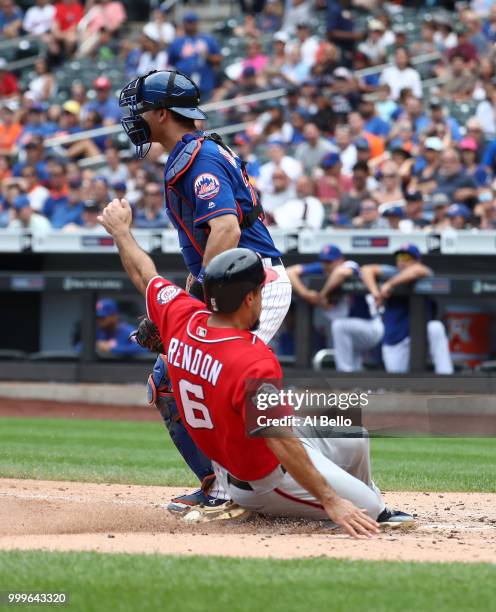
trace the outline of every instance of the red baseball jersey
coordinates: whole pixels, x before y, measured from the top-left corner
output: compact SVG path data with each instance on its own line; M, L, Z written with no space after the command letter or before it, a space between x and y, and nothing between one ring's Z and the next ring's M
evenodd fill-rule
M202 302L190 296L183 290L162 277L155 277L148 284L146 297L148 316L157 326L167 352L168 370L177 404L183 421L195 443L209 458L217 462L234 476L243 480L255 480L265 477L278 466L279 462L262 438L248 437L246 433L245 384L248 379L265 379L282 380L282 372L279 362L270 349L251 332L232 328L208 328L207 321L211 314Z

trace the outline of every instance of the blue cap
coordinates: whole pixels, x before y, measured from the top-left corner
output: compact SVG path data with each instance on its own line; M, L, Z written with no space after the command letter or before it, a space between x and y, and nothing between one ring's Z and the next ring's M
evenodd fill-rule
M453 217L460 216L465 219L469 219L471 215L471 210L464 204L456 203L449 206L446 215L451 218Z
M118 309L117 305L115 301L109 298L105 298L98 301L96 305L96 317L104 317L116 314L118 314Z
M404 211L402 207L400 206L391 206L389 207L383 211L382 216L385 217L395 217L404 218Z
M356 148L360 150L370 150L370 145L368 141L365 137L359 137L354 143Z
M321 162L321 167L324 169L332 168L333 167L337 164L341 162L340 156L339 154L334 152L330 152L324 156Z
M326 261L331 262L336 260L342 257L342 253L340 249L336 246L331 244L327 244L329 245L324 246L321 251L319 257L320 261Z
M194 23L198 21L198 14L192 11L191 12L187 12L183 17L183 22L188 23Z
M25 195L19 195L14 199L13 204L15 210L20 210L22 209L30 206L30 202L28 197Z
M112 184L112 188L115 190L122 191L126 191L127 187L126 188L126 183L123 181L117 181Z
M409 243L405 243L398 248L395 252L395 255L404 253L409 255L413 258L417 260L421 260L421 255L420 251L416 245Z
M242 77L245 78L252 77L256 75L256 72L254 67L250 65L247 65L242 71Z

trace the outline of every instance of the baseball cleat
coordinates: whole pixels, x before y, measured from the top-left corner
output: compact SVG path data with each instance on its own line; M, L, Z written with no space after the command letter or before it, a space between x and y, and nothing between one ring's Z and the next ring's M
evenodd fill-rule
M224 503L215 507L199 506L191 508L181 519L183 522L194 523L203 523L215 521L247 518L251 515L251 511L243 508L231 501L225 501Z
M415 520L413 516L407 513L401 511L385 508L376 519L382 529L407 529L415 526Z
M206 495L200 488L192 493L179 496L171 500L167 507L168 511L175 514L183 514L192 508L201 505L210 508L214 508L226 502L226 500L213 497Z

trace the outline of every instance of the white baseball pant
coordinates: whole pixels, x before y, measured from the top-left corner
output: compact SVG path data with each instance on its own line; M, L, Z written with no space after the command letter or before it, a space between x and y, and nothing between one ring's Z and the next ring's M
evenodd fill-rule
M278 278L264 286L262 290L262 308L259 327L255 334L266 343L269 343L281 326L288 311L291 303L291 297L292 289L290 280L283 265L272 266L271 258L263 258L264 266L273 268L278 273Z
M429 321L427 325L427 336L430 355L436 374L448 375L453 373L454 369L449 348L449 343L444 325L439 321ZM382 355L385 368L388 373L406 373L409 369L411 340L409 336L398 343L394 345L382 345Z
M384 325L379 316L368 320L359 318L351 318L337 319L332 322L332 329L333 343L335 351L335 361L337 371L346 372L354 372L361 371L363 366L363 353L371 349L381 341L384 334Z
M385 504L380 493L372 480L368 437L362 438L302 438L301 441L312 463L338 495L354 503L357 507L365 509L371 518L376 519L385 508ZM243 490L228 481L227 471L214 462L214 469L217 477L228 492L231 498L242 507L264 514L322 520L329 518L320 503L288 474L279 467L266 477L249 483L254 491Z

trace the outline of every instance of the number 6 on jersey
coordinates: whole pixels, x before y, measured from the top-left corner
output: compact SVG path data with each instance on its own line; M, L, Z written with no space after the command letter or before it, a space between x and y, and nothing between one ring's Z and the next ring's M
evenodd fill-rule
M199 429L200 428L213 429L213 425L210 414L207 407L203 404L190 398L190 395L202 400L204 399L204 393L203 388L199 385L191 383L185 379L181 379L179 383L179 389L181 401L187 423L193 428ZM200 411L201 416L197 415Z

